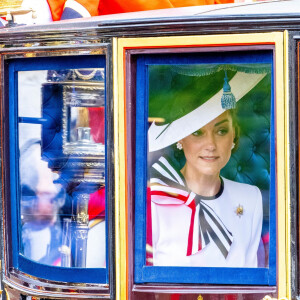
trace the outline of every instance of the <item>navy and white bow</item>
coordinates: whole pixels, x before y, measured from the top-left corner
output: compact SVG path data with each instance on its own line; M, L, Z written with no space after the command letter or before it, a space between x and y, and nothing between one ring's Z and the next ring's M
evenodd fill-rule
M159 205L186 205L192 210L188 236L187 255L188 256L192 255L203 249L212 241L216 244L224 257L226 258L229 252L233 239L233 237L231 233L222 222L211 207L204 202L200 196L188 190L183 175L174 166L171 161L166 159L165 157L161 157L151 168L150 188L151 192L151 201ZM195 214L198 206L199 206L199 233L196 237L195 235L197 231L194 227ZM223 180L222 182L222 189L223 187Z

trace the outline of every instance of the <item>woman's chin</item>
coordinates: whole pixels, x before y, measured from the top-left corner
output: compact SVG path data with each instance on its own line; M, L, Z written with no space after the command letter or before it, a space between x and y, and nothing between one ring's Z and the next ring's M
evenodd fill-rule
M218 176L219 178L220 168L216 167L213 167L209 166L211 167L201 167L198 171L200 172L198 172L200 176L212 178L215 177L217 178Z

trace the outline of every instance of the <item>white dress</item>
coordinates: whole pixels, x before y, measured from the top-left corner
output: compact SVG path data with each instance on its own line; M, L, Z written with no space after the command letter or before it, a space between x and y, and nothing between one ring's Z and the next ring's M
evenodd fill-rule
M160 171L150 178L151 188L151 202L153 261L153 266L182 266L205 267L257 267L257 252L261 236L262 224L262 198L260 190L255 186L235 182L224 178L221 190L215 197L203 197L196 195L197 199L201 198L201 202L195 203L194 221L192 217L193 212L191 203L188 207L189 199L185 202L175 197L181 185L178 175L184 180L180 172L169 165L167 160L161 157L162 169L157 163L152 166ZM199 213L201 205L211 212L212 219L218 220L220 231L219 235L220 240L224 240L224 245L227 251L223 252L216 241L212 236L212 230L208 231L209 241L204 242L204 232ZM169 183L176 171L178 173L172 179L179 180L171 190ZM185 198L190 199L193 193L183 186L184 192L189 194ZM226 232L228 236L226 241L221 232ZM208 220L212 225L218 231L216 224ZM238 206L242 212L237 213ZM199 250L198 243L202 244ZM189 247L192 251L186 251ZM158 191L156 195L152 194Z

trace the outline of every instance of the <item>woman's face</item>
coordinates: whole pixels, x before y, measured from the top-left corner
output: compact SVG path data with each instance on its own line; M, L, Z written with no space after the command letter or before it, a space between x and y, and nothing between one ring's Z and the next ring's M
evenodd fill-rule
M219 175L220 170L226 165L231 155L231 149L235 135L231 114L227 111L200 129L180 141L182 143L183 149L186 159L186 170L194 170L197 174L210 176Z

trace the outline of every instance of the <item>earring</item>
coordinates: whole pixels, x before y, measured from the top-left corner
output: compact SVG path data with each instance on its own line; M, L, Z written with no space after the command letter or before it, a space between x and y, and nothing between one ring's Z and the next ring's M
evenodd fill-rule
M176 145L177 149L182 150L183 147L181 143L179 142L177 142Z
M231 150L234 149L235 145L234 141L232 144Z

